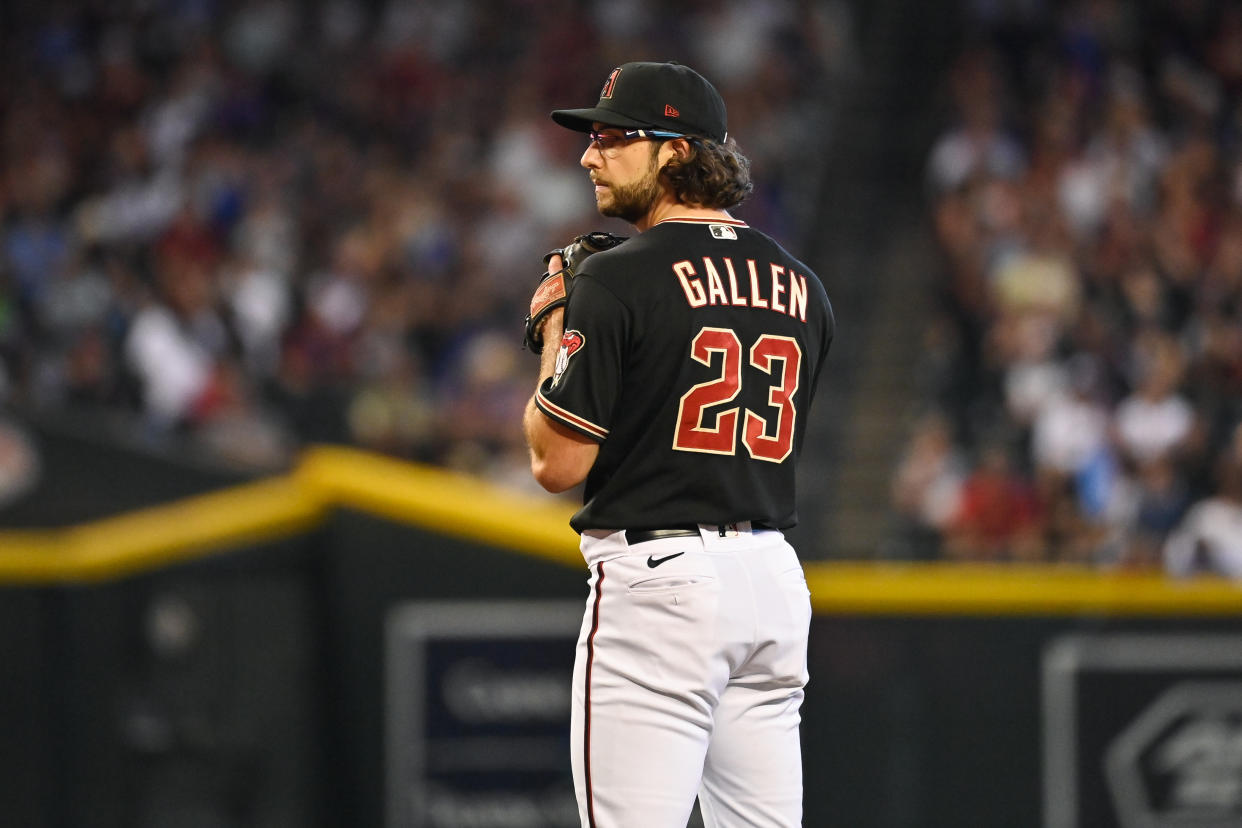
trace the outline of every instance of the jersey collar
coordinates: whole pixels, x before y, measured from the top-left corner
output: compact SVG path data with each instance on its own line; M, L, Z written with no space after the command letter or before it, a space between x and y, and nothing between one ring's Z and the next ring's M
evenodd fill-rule
M707 217L688 216L682 217L673 216L656 222L656 224L673 223L712 224L723 224L741 227L747 227L747 223L739 219L729 218Z

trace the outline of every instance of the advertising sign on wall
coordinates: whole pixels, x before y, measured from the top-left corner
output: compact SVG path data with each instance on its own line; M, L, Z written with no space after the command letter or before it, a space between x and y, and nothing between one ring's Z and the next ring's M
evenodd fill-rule
M388 614L386 636L387 826L391 828L567 828L579 825L569 764L569 713L574 649L583 609L579 602L411 602Z
M1043 658L1044 751L1044 828L1236 828L1242 824L1242 636L1195 634L1070 635L1050 643Z

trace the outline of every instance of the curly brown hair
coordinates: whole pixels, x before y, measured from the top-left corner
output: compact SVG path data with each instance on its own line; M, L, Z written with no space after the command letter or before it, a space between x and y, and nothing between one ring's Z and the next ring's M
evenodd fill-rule
M742 203L754 190L750 175L750 161L739 149L734 139L729 138L723 143L704 137L694 136L689 139L691 152L684 160L672 159L660 171L660 178L684 204L717 209L727 209Z

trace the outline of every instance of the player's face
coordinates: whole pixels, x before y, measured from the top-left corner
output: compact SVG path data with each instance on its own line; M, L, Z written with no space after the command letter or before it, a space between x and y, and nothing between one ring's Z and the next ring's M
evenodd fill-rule
M659 182L658 150L659 144L643 138L625 139L620 129L599 128L598 132L604 140L593 140L579 162L589 171L594 184L597 207L601 215L620 218L630 223L636 223L649 212L661 194L661 186Z

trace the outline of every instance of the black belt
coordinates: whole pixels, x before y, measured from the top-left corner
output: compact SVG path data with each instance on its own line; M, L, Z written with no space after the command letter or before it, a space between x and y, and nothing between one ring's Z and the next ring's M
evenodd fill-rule
M625 529L625 537L627 544L632 545L649 541L677 537L697 537L701 534L698 525L688 525L659 529ZM766 524L759 522L751 522L751 530L764 530L772 528ZM723 537L724 526L720 528Z
M697 526L691 527L680 527L644 530L628 529L624 531L627 544L631 545L659 539L678 537L697 537L701 534Z

